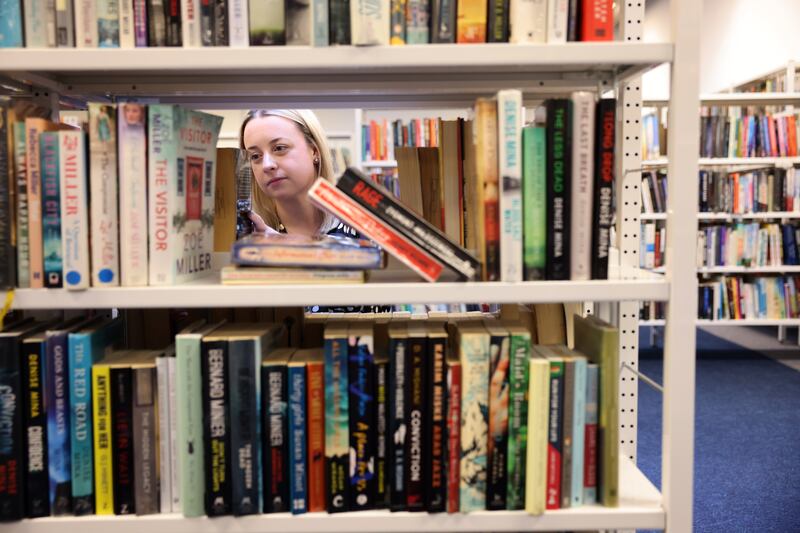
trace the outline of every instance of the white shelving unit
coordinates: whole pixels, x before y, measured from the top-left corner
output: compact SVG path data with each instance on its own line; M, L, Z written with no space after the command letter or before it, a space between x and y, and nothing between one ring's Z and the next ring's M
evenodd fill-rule
M698 158L698 165L702 167L729 166L739 166L759 168L774 166L781 166L788 167L800 163L800 157L752 157L748 158ZM659 159L647 160L642 163L642 167L647 168L653 168L664 167L668 165L668 161L665 157Z
M362 168L393 168L397 167L397 160L368 160L362 162Z
M800 212L770 212L748 213L706 213L702 212L698 214L698 221L730 221L753 220L791 220L800 219ZM640 220L644 221L661 220L666 220L667 216L666 213L640 213Z
M88 532L113 530L159 532L282 531L316 533L372 532L521 531L663 528L670 533L687 533L692 530L695 361L694 315L697 295L693 255L668 251L665 277L637 270L640 176L624 169L642 168L638 144L641 105L640 74L657 65L671 62L670 149L669 174L682 177L669 182L670 214L667 219L672 244L693 242L697 226L697 206L692 195L679 194L696 181L698 144L698 67L700 4L693 0L672 0L672 43L641 43L644 2L619 5L623 42L532 45L487 44L386 47L271 47L244 49L209 48L4 50L0 56L0 80L5 90L50 100L55 107L60 99L76 101L137 97L214 109L266 106L321 107L470 107L476 98L509 87L519 88L529 97L542 98L581 89L604 92L616 88L618 99L617 165L619 206L617 232L620 263L611 280L582 282L470 283L374 283L350 286L309 285L229 288L209 279L177 287L92 289L77 293L64 290L16 290L15 309L257 306L405 302L413 303L594 301L616 303L621 363L637 365L638 300L670 301L665 332L662 486L660 494L635 466L637 377L620 383L621 495L619 508L591 506L549 512L537 517L520 512L483 512L461 515L373 512L340 514L262 515L242 518L188 519L173 515L134 517L59 517L21 521L4 526L9 533L35 532L53 533L60 528L77 528Z

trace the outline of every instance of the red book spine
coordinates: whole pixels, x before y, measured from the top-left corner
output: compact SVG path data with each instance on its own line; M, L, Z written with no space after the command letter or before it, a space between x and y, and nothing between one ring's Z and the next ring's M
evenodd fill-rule
M597 424L585 424L584 447L584 488L597 488Z
M437 280L442 273L443 265L382 221L357 204L334 186L323 178L319 178L308 192L310 198L319 206L345 221L397 258L428 281L433 282Z
M307 453L308 461L308 512L324 512L326 508L325 475L325 451L324 447L325 439L324 415L325 411L324 404L324 364L309 363L307 367L307 373L308 387L307 391L308 413L308 449Z
M460 503L459 499L460 485L460 438L461 416L461 363L450 364L448 370L448 402L447 425L448 453L447 484L447 513L458 513Z
M581 41L610 41L614 40L613 23L612 0L582 0L582 4Z
M771 115L767 117L767 121L769 133L770 151L769 156L774 157L780 156L779 155L778 143L776 133L776 123L773 117Z

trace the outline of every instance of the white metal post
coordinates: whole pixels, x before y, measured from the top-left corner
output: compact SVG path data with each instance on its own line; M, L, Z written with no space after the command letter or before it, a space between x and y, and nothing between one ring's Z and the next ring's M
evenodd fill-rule
M698 204L697 200L699 137L699 36L703 4L694 0L671 0L671 40L674 45L674 56L671 71L668 141L668 198L666 275L670 283L664 342L664 372L662 474L662 490L668 533L687 533L692 531L694 422L695 412L695 368L697 293L695 254L686 252L693 250L696 237Z

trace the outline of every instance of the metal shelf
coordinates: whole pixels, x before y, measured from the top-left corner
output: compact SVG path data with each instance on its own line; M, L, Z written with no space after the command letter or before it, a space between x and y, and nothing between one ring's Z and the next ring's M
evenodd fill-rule
M789 326L791 327L800 326L800 319L789 318L791 319L743 319L737 320L727 319L719 320L697 319L695 323L698 326L706 327L729 326ZM651 320L639 320L639 326L661 327L665 326L665 320L661 319L655 319Z
M754 266L750 267L742 266L727 266L705 267L698 268L698 274L764 274L787 273L800 273L800 266L792 265L780 265L778 266Z
M800 163L800 157L746 157L744 158L698 158L698 165L702 167L721 166L750 166L755 167L778 166L789 166ZM659 159L646 160L642 162L642 168L648 168L665 167L668 163L668 158L657 158Z
M775 92L777 93L730 93L708 94L700 95L700 104L704 106L769 106L800 105L800 93ZM643 100L642 107L664 107L669 104L669 100L659 99Z
M770 212L748 213L701 213L698 213L698 220L703 221L722 221L741 220L786 219L800 219L800 212ZM666 220L668 214L664 213L640 213L640 221L657 220Z

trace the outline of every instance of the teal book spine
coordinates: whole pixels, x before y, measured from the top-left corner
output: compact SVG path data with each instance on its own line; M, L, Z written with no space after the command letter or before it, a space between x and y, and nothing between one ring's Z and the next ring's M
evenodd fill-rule
M349 477L349 406L348 383L348 347L346 333L340 337L325 339L325 440L327 508L330 513L347 511L349 507L348 495Z
M23 33L22 0L0 0L0 48L20 48L24 46L23 37Z
M526 469L528 402L529 366L530 350L530 335L523 332L511 332L510 345L509 382L508 445L508 481L506 505L507 510L519 510L524 509L525 501L525 475Z
M27 170L27 150L24 120L13 123L14 151L14 162L16 182L16 201L17 205L16 214L17 284L19 288L30 288L30 254L28 219Z
M307 458L306 443L306 364L294 364L290 363L288 368L289 402L288 420L289 424L289 469L291 510L292 514L302 514L308 511Z
M461 335L462 382L461 463L460 512L482 511L486 509L488 440L489 354L489 335L485 333L469 333Z
M73 510L76 515L90 514L94 513L93 496L94 487L93 476L93 450L91 377L93 360L90 333L73 333L68 335L68 358L70 381L70 403L71 407L70 428Z
M203 432L202 384L201 363L201 336L196 334L178 334L175 341L176 351L177 415L178 455L180 478L180 491L182 502L182 511L185 517L197 517L205 515L204 501L205 487Z
M572 444L573 448L572 456L571 493L571 507L583 505L583 493L584 483L583 479L584 459L584 439L586 415L587 360L578 356L575 360L574 394L573 434Z
M62 288L63 262L62 256L60 198L59 155L59 136L57 132L44 132L39 136L40 146L42 189L42 217L44 285L49 288Z
M546 149L545 128L541 126L529 126L522 129L523 159L523 214L523 244L524 280L544 280L546 263Z

